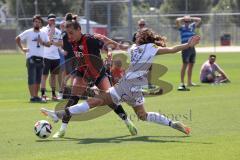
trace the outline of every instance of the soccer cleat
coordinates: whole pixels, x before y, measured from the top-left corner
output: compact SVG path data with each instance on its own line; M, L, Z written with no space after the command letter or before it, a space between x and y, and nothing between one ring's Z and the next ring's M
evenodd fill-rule
M41 108L40 111L46 116L53 120L54 123L57 123L59 119L54 111L43 108Z
M65 134L65 131L63 129L62 131L58 131L51 137L56 138L63 138Z
M191 130L190 128L186 126L182 123L178 121L174 122L172 122L171 127L184 133L187 135L189 135Z
M125 123L126 125L129 130L129 131L133 137L134 136L137 135L137 129L131 120L127 119L126 118Z

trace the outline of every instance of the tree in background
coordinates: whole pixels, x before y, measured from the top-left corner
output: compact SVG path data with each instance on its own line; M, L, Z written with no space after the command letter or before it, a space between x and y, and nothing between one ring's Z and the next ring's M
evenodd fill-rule
M234 12L232 13L240 12L240 1L238 0L221 0L212 10L212 12L221 13L229 13ZM225 16L225 19L223 19L227 22L225 23L232 23L238 25L236 26L240 26L240 21L239 16Z
M188 0L187 10L186 9L186 0L168 0L164 2L164 3L161 7L160 12L163 14L175 14L180 13L184 14L199 13L205 13L210 12L211 8L213 4L217 3L217 1L216 0L212 1L208 0ZM173 23L175 21L176 17L170 17ZM208 20L206 17L202 17L202 20L203 22Z
M234 13L235 12L240 12L240 1L238 0L233 0L233 3L231 3L231 7ZM236 25L240 27L240 21L239 16L233 16L232 18L232 22L236 24Z
M46 0L38 0L37 3L38 3L37 7L38 13L39 14L43 16L47 16L49 13L53 13L57 15L62 15L62 14L67 12L70 10L71 6L70 0L69 1L65 0L50 0L52 1ZM35 13L35 3L34 5L35 0L18 0L19 2L19 9L18 9L20 18L21 17L25 16L28 17L32 17ZM16 15L16 4L17 6L16 0L10 0L8 1L10 12L13 14L11 15Z

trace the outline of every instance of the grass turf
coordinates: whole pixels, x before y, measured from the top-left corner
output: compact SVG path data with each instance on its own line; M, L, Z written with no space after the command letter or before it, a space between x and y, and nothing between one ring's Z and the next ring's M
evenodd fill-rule
M138 129L138 136L130 137L128 131L124 124L113 112L94 120L83 122L73 122L69 125L66 138L57 140L50 138L42 140L35 136L33 132L33 125L37 120L46 119L39 112L40 108L45 105L49 108L53 108L57 102L50 102L46 104L33 104L28 102L29 98L27 87L25 59L22 55L1 55L0 58L0 121L0 160L17 160L49 160L58 159L62 160L77 159L93 160L98 159L108 159L123 160L136 159L140 160L147 159L169 159L167 160L190 159L202 160L209 159L213 160L224 159L238 160L240 156L240 125L239 121L240 109L240 92L239 71L240 65L239 61L240 57L240 53L219 53L217 56L217 63L221 65L233 83L220 85L211 85L205 84L198 87L192 87L190 92L180 92L176 90L179 83L179 73L181 62L180 55L169 55L159 56L155 59L155 63L159 63L167 66L168 72L161 79L173 84L174 89L166 95L155 97L146 98L146 107L148 111L155 111L164 113L171 118L180 120L189 125L192 129L192 134L189 138L170 128L153 124L142 122L137 119L130 107L123 105L133 120ZM195 68L193 74L193 81L198 82L199 70L201 65L207 58L208 54L198 54ZM60 127L60 123L53 125L53 131L55 131Z

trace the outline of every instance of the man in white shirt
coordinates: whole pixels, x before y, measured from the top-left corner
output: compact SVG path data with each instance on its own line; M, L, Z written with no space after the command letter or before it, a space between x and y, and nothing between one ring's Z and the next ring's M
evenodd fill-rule
M230 82L230 81L225 72L221 69L217 63L215 63L216 59L216 55L210 55L208 60L205 62L203 64L200 71L200 81L203 83L217 83Z
M48 37L46 33L42 32L40 29L42 25L43 21L40 15L35 15L33 18L33 28L26 30L16 37L16 42L18 46L26 55L26 63L28 74L28 85L31 98L30 97L30 102L42 102L41 98L39 96L38 98L38 93L41 81L41 77L43 68L43 50L44 46L50 46L50 42ZM22 46L22 41L26 41L26 47Z
M45 94L46 88L46 81L48 77L49 71L51 76L50 79L50 84L52 91L52 100L57 100L57 97L55 92L56 86L56 76L59 74L60 64L59 48L57 48L62 46L62 40L61 31L55 27L55 22L56 16L53 14L49 14L48 17L48 25L42 28L41 31L46 32L50 40L52 45L49 47L44 47L44 55L43 53L44 61L44 65L42 78L41 85L42 98L45 102L47 99L47 98Z

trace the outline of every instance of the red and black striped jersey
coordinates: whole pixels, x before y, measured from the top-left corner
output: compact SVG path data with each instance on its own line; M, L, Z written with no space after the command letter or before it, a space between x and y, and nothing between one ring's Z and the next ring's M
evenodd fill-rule
M72 42L75 58L77 59L78 63L77 70L81 72L84 76L87 76L87 78L91 78L96 79L98 78L103 67L104 67L102 58L101 57L100 50L103 48L104 44L103 42L97 39L92 35L88 34L82 34L81 40L77 42Z

